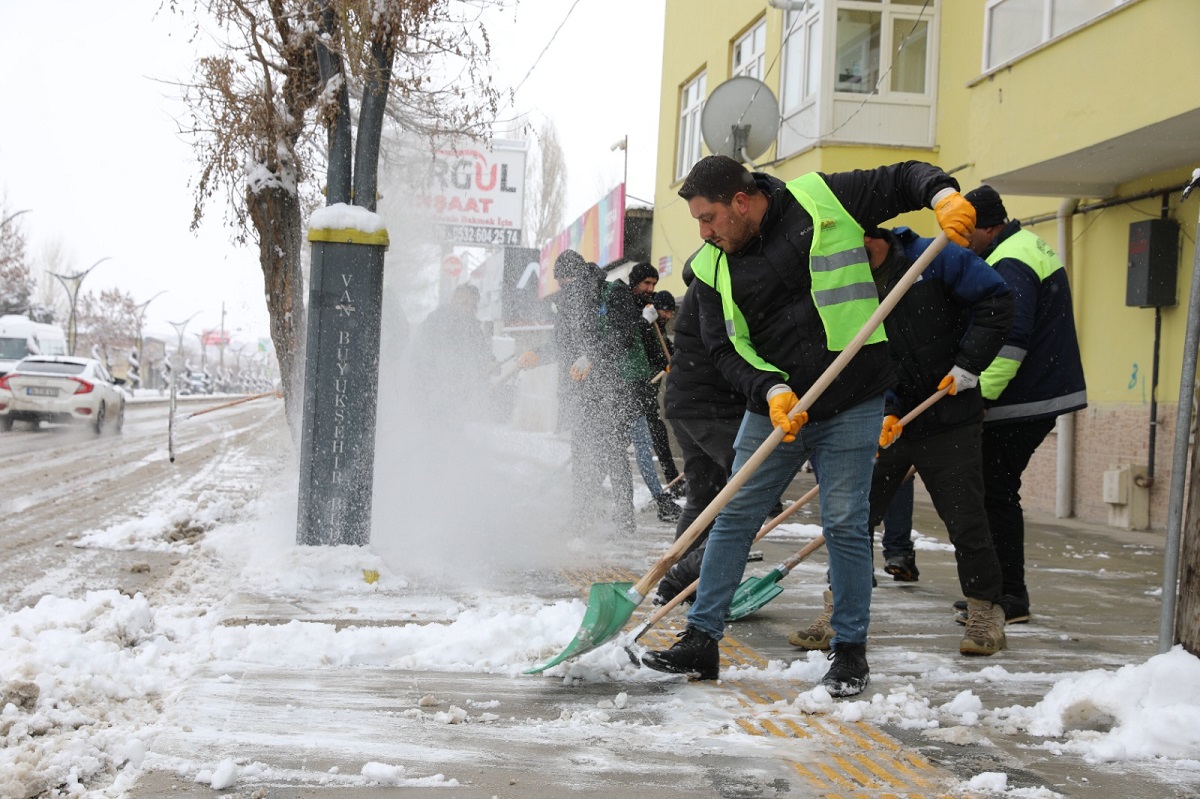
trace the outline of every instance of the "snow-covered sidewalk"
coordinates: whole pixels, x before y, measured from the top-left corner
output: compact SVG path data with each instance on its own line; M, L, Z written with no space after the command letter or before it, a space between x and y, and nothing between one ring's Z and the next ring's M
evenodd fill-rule
M405 492L447 482L452 467L416 466L381 447L374 543L368 547L300 547L294 543L296 481L282 433L220 472L231 484L194 502L160 494L134 517L108 519L96 529L71 531L73 547L167 551L178 559L171 574L150 597L111 590L47 597L0 620L0 797L103 796L191 796L229 787L262 797L271 786L356 790L382 785L446 789L451 796L470 786L507 797L582 794L636 796L713 795L717 771L733 784L767 786L795 760L819 756L829 740L774 739L747 734L736 721L749 713L782 725L869 723L935 747L987 747L1002 739L1077 768L1096 767L1093 789L1127 766L1151 781L1148 796L1200 781L1200 661L1181 650L1119 662L1047 627L1010 628L1013 648L994 659L965 660L896 632L920 603L909 594L878 593L872 649L873 684L860 699L836 702L814 685L827 666L823 656L777 647L746 622L730 632L760 650L765 659L723 670L721 684L692 684L632 666L619 646L606 646L535 678L520 673L563 648L578 629L585 606L560 570L614 564L638 572L666 545L670 533L646 514L637 538L623 542L567 536L553 522L562 501L566 444L555 438L491 429L471 434L488 442L490 464L459 440L483 487L448 515L442 490L422 501ZM1002 770L953 768L951 781L936 791L1033 797L1075 793L1059 784L1018 785ZM922 553L923 590L939 585L934 561L949 561L944 545L929 537ZM780 530L779 545L791 549L817 532L810 524L791 524ZM779 693L749 710L735 688L746 685ZM821 581L808 579L794 589L814 595ZM998 701L1010 687L1030 701ZM1062 661L1031 655L1061 649ZM811 578L824 566L805 563Z

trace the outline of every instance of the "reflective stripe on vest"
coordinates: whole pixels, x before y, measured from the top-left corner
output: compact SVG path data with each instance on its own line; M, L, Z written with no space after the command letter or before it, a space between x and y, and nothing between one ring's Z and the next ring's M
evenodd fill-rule
M986 259L987 263L993 266L1004 258L1012 258L1021 262L1034 271L1041 283L1056 271L1064 268L1061 261L1051 247L1039 237L1023 229L1017 231L1000 243ZM1007 345L1000 351L995 359L980 375L980 386L983 397L989 400L997 400L1015 376L1025 356L1023 349ZM996 417L989 410L989 419L994 421Z
M820 176L810 172L786 184L797 200L814 221L813 240L810 250L810 269L813 300L825 329L829 351L842 351L870 318L879 305L878 292L867 259L863 241L864 230L846 211ZM886 341L885 328L881 324L864 343L871 344Z

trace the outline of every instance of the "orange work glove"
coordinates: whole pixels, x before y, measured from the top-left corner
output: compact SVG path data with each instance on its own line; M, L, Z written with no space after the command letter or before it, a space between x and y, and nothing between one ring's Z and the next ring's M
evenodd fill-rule
M532 351L525 351L519 356L518 365L521 369L527 369L536 367L540 360L538 355Z
M898 416L889 414L884 417L879 438L879 448L887 448L899 438L903 429Z
M771 422L776 427L783 428L785 432L783 442L793 442L800 429L808 420L808 413L804 410L789 419L788 412L798 403L799 397L785 384L777 384L768 391L767 398Z
M945 189L934 196L933 205L939 225L951 241L963 247L968 247L970 237L975 228L976 214L974 206L964 198L962 194L952 189Z

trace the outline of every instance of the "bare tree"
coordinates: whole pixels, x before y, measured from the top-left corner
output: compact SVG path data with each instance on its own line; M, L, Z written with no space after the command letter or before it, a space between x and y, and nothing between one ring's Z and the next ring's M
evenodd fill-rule
M77 315L78 339L77 351L90 353L96 351L102 354L101 361L111 366L114 354L123 354L136 347L138 335L138 307L132 295L119 289L105 289L99 295L89 292L80 297Z
M19 314L31 316L31 304L35 302L35 283L29 261L25 234L17 217L23 212L11 210L6 201L0 201L0 314Z
M480 3L445 0L193 0L165 0L177 12L186 4L217 26L220 52L199 58L195 80L183 90L193 119L183 132L191 137L202 169L195 181L194 227L198 226L211 200L227 197L226 218L239 242L257 241L271 328L286 399L296 394L297 362L305 328L302 267L305 212L322 203L321 169L330 153L342 153L337 137L351 135L350 103L361 106L360 137L381 125L385 115L407 131L424 135L430 141L447 134L482 133L495 110L495 95L483 71L488 55L486 34L477 23ZM374 209L374 186L359 186L357 171L353 202ZM289 400L289 418L295 420L299 409ZM327 142L318 134L322 127L330 131Z
M530 246L539 247L562 230L567 181L567 170L565 156L554 121L547 119L536 134L537 150L528 161L526 185L526 227L530 234Z

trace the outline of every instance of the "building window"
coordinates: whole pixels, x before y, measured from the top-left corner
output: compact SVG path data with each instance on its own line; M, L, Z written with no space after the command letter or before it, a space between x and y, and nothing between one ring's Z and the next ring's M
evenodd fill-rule
M782 157L818 144L847 142L928 147L934 142L934 114L938 56L936 44L941 0L792 0L784 16L780 93L782 124L777 151Z
M819 2L809 2L804 8L786 11L784 20L783 69L781 90L783 111L785 115L795 111L816 97L820 83L821 39L821 19Z
M693 165L700 159L702 139L700 122L706 91L706 73L702 72L682 88L680 96L679 138L677 156L676 179L682 179L687 175Z
M1079 28L1105 13L1131 0L988 0L985 19L984 71L989 70L1034 49L1042 44Z
M766 26L765 19L761 20L735 42L733 47L731 76L745 76L762 80L764 71Z
M836 48L834 83L835 91L859 94L882 94L893 92L924 95L927 91L926 68L929 56L928 21L921 16L922 7L914 7L914 0L876 0L876 2L842 2L837 9ZM886 72L890 78L881 83L881 78Z

